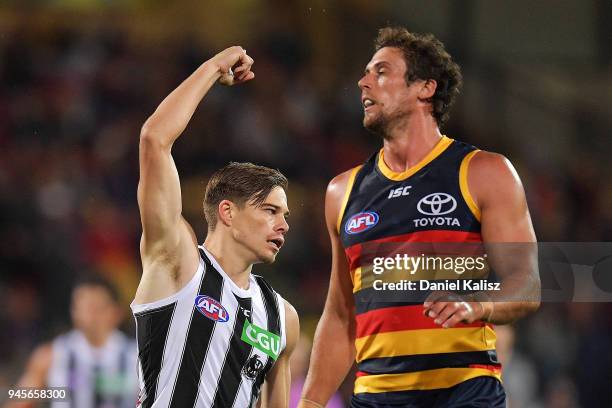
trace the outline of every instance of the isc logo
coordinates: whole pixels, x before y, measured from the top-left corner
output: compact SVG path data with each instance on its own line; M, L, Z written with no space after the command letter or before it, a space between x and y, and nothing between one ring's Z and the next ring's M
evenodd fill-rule
M345 227L345 232L349 234L354 234L362 232L367 230L375 226L379 222L379 217L377 213L373 212L363 212L354 215L346 222Z
M203 295L198 295L195 300L195 305L198 311L200 311L203 315L212 320L219 322L227 322L229 319L229 315L225 308L216 300L211 297Z
M409 195L409 190L413 187L411 186L407 186L403 187L399 187L394 189L390 189L388 199L394 198L402 196L406 196Z

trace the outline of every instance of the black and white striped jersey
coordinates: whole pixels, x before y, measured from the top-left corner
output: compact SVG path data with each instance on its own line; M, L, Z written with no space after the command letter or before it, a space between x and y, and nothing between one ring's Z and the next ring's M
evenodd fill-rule
M284 301L263 278L251 274L248 289L239 288L227 275L213 257L204 247L200 246L200 264L194 276L186 286L170 297L147 304L131 305L136 320L137 332L140 392L137 406L144 408L164 408L253 407L257 401L265 377L286 345Z
M123 408L134 407L138 391L136 371L136 342L117 330L112 333L102 347L94 347L89 343L82 332L78 330L73 330L65 334L57 337L52 344L52 362L47 377L47 387L68 387L70 394L69 401L55 401L50 404L51 408Z

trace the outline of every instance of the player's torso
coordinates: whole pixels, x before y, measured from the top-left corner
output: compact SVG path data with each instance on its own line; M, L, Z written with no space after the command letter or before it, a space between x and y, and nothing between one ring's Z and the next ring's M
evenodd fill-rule
M250 407L258 397L262 383L284 346L284 316L279 297L265 281L258 277L251 277L249 290L240 289L223 273L218 265L202 252L203 264L190 283L177 294L167 299L161 304L144 308L140 305L134 308L137 325L141 386L140 403L142 407L181 407L185 406L206 407Z
M390 172L380 159L380 153L376 154L361 167L356 175L348 201L344 210L340 233L344 247L349 248L356 244L400 236L415 241L441 242L446 241L452 242L469 240L480 241L480 224L470 209L462 195L459 176L461 163L466 155L475 149L471 146L449 139L443 139L438 147L441 151L436 155L425 158L423 162L403 174Z
M382 393L401 391L446 388L478 375L498 375L490 369L498 363L495 354L495 336L492 328L480 322L451 329L442 329L422 314L423 291L395 291L388 293L376 289L375 281L386 273L373 273L374 258L392 257L403 252L416 256L427 248L439 247L445 243L481 243L479 213L467 189L467 164L473 155L474 147L445 137L420 163L402 174L394 173L386 167L379 152L358 169L349 183L350 192L338 225L340 237L348 260L355 298L356 316L356 342L358 370L354 393L370 393L374 399ZM421 269L415 276L401 270L407 279L425 279L438 280L444 276ZM478 365L488 366L479 370Z
M102 406L111 408L129 407L134 405L137 391L137 382L135 369L136 363L136 346L134 341L128 338L122 333L117 331L112 333L104 346L97 348L90 345L83 334L79 330L74 330L57 338L53 343L53 360L48 374L47 383L49 387L68 387L70 394L70 402L53 402L52 407L95 407Z

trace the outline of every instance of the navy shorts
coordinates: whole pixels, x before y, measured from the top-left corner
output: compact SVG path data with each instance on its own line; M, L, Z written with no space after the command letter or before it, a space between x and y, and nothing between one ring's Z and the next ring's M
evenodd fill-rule
M506 394L501 384L495 377L479 377L463 382L451 388L434 390L423 390L380 393L353 394L350 405L351 408L397 408L401 407L410 408L430 407L441 408L469 408L473 407L500 408L506 408Z

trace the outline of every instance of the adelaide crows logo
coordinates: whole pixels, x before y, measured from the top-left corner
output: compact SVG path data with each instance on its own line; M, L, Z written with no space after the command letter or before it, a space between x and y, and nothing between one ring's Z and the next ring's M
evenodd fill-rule
M253 355L246 363L242 370L242 374L253 381L256 378L263 368L263 363L260 359L258 355Z

